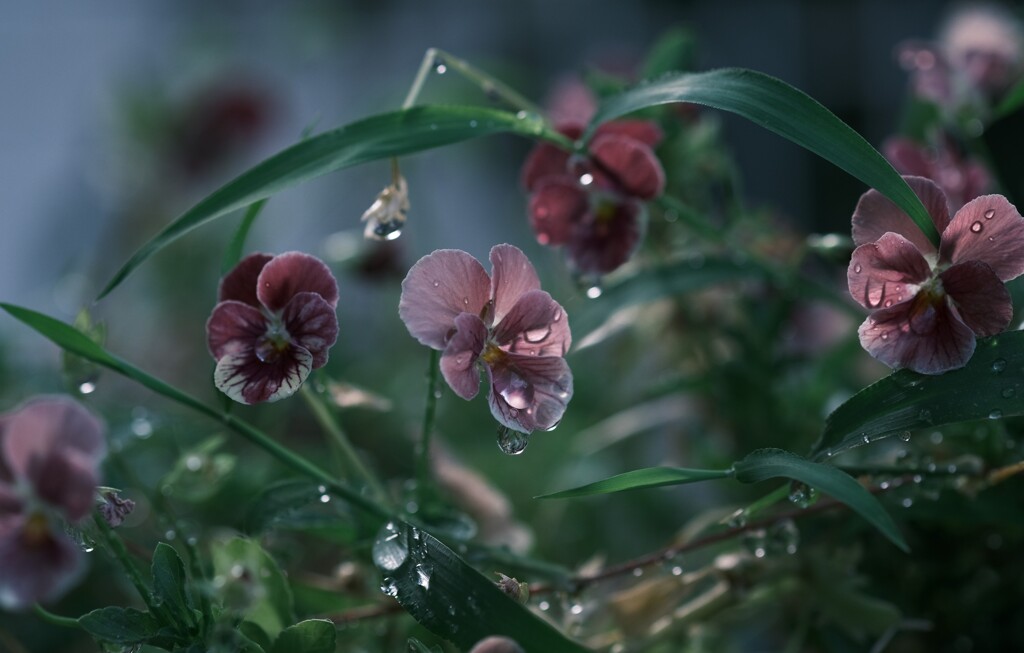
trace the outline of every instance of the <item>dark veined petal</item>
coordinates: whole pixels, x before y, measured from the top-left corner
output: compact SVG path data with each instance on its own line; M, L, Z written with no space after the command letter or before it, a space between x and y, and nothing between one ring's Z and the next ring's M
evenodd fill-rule
M600 276L611 272L629 260L639 244L642 235L641 206L635 201L618 202L606 199L598 202L584 217L576 227L572 237L566 246L566 253L572 267L584 275Z
M208 349L213 357L218 361L228 353L255 346L255 342L266 333L268 328L267 319L260 310L239 301L231 300L219 303L214 309L206 325Z
M260 304L257 294L257 282L260 273L273 256L265 253L254 253L245 257L221 280L218 295L218 302L233 300L241 302L247 305L258 308Z
M529 191L534 191L540 182L547 178L554 176L562 176L568 174L568 165L570 157L570 153L554 145L545 142L535 146L528 155L521 172L521 183Z
M512 308L494 328L494 340L505 350L517 354L537 356L563 356L568 350L571 344L571 336L567 318L563 309L548 293L540 290L533 290L521 296Z
M446 249L436 251L422 258L413 265L403 282L399 308L400 317L413 337L426 346L439 350L444 350L448 338L455 328L455 318L464 311L480 315L490 300L491 281L481 264L469 254L460 250Z
M476 396L480 383L479 374L475 365L483 349L487 334L486 326L478 316L468 313L462 313L455 318L456 332L449 341L441 357L440 365L442 373L447 383L457 395L464 399L471 399Z
M975 334L954 312L944 297L935 298L920 293L913 301L905 302L873 313L858 329L861 345L875 358L893 368L906 368L924 374L938 374L962 367L970 360L976 345Z
M236 402L251 404L276 401L290 396L297 391L312 369L313 356L305 349L295 344L288 344L281 350L275 350L271 356L264 356L265 360L261 360L257 353L258 346L251 346L236 350L230 350L218 361L214 374L215 386Z
M338 298L338 290L337 283L329 267L317 258L301 252L287 252L274 257L260 272L257 284L257 295L261 303L273 312L280 311L299 292L311 292L319 294L333 308L337 306Z
M312 356L312 368L318 369L327 363L329 349L335 344L339 331L337 317L334 309L321 295L311 292L302 292L295 295L286 305L282 314L282 321L292 342L307 350Z
M1024 273L1024 220L1014 206L1002 195L984 195L973 200L960 209L942 234L940 261L958 263L971 260L977 260L988 264L1001 280L1008 281Z
M25 505L23 500L11 485L0 482L0 537L4 536L4 519L13 514L20 513Z
M615 189L627 195L646 200L655 198L663 192L665 183L665 173L653 150L642 142L625 136L615 135L606 135L595 138L590 147L591 156L596 169L611 180Z
M967 261L948 268L940 276L945 291L953 302L965 324L972 329L977 336L989 336L1002 332L1009 324L1013 315L1012 299L1004 284L987 264L979 261Z
M537 430L550 430L560 422L573 393L573 377L568 365L562 357L538 357L508 353L499 365L487 366L492 386L488 398L492 414L500 423L514 430L527 433Z
M539 184L531 196L528 209L530 221L539 243L543 245L561 245L568 241L575 225L585 214L589 202L587 193L570 176L548 177Z
M499 324L523 294L540 288L540 281L532 264L522 251L510 244L501 244L493 247L490 252L489 257L492 266L490 296L493 301L493 317L489 324Z
M594 131L596 136L612 135L619 136L625 136L638 141L652 148L658 145L664 136L660 127L654 121L634 119L624 119L605 122Z
M15 610L25 609L37 602L53 601L66 591L79 577L83 569L83 555L79 547L39 513L8 518L6 526L0 524L0 569L5 570L0 576L0 608Z
M876 190L872 189L862 195L855 209L852 219L852 236L855 244L860 245L878 240L887 232L900 234L915 245L920 252L926 255L936 253L936 248L907 214ZM934 182L923 177L903 176L909 186L921 200L930 215L938 233L943 233L949 223L949 210L946 197Z
M875 242L862 245L854 250L848 269L848 286L851 296L864 307L873 309L886 308L910 298L916 291L916 285L926 282L931 276L930 266L914 245L900 234L888 232Z

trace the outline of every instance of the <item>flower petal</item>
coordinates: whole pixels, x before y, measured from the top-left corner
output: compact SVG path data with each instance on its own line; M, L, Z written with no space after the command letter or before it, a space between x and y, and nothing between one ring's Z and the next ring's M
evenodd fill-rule
M1024 273L1024 219L1013 205L1002 195L985 195L972 200L959 210L942 235L940 261L958 263L970 260L977 260L988 264L1002 281L1009 281Z
M923 374L938 374L962 367L968 362L976 346L975 334L955 314L945 299L934 302L918 294L913 301L904 302L873 313L858 329L861 345L874 357L893 368L907 368Z
M916 291L915 285L927 281L931 275L930 267L915 245L901 235L889 231L876 242L861 245L854 250L848 269L848 286L851 296L865 308L886 308L910 298Z
M933 161L928 157L926 148L907 138L901 137L894 137L886 140L883 144L881 150L897 171L903 175L911 175L931 178Z
M221 280L218 293L218 302L233 300L258 308L260 303L257 297L257 281L260 273L273 256L265 253L254 253L245 257Z
M335 344L339 331L337 317L334 309L321 295L311 292L302 292L295 295L286 305L282 314L282 320L292 342L307 350L312 356L312 369L318 369L327 363L329 349Z
M313 292L321 295L332 308L337 307L338 297L337 283L329 267L317 258L307 254L293 251L280 254L267 263L259 275L256 292L260 302L270 310L276 312L280 310L299 292Z
M41 524L36 520L43 519L39 514L31 517L19 517L10 529L0 528L0 568L5 571L0 576L0 608L18 610L29 607L34 603L56 599L76 581L84 569L82 553L78 546L51 524Z
M639 244L642 236L641 207L636 201L618 202L603 200L590 211L586 213L574 231L572 239L566 246L566 253L570 263L580 274L599 276L613 271L629 260Z
M563 358L526 356L509 353L500 365L487 367L491 382L491 391L488 398L492 414L500 423L512 429L527 433L537 430L551 430L560 422L573 393L573 380L571 370Z
M506 351L518 354L537 356L564 356L571 344L571 336L567 318L563 309L548 293L540 290L533 290L522 295L512 308L494 328L494 340Z
M532 264L523 252L514 246L507 244L493 246L490 252L489 257L492 266L490 296L493 301L493 317L489 324L499 324L505 316L526 292L540 289L540 281Z
M549 177L566 175L568 171L568 165L570 157L570 153L554 145L545 142L535 146L528 155L521 172L521 183L529 191L534 191L540 182Z
M872 189L862 195L855 209L852 219L852 234L855 245L860 245L878 240L881 236L888 232L900 234L913 243L921 253L928 255L936 252L936 248L905 212L876 190ZM949 210L946 197L934 182L923 177L903 176L906 182L922 201L939 233L943 233L949 223Z
M31 479L33 468L52 455L68 453L81 456L95 470L106 451L102 424L86 409L69 397L59 396L43 396L31 400L7 415L4 423L2 447L3 456L11 473L16 478Z
M628 195L646 200L655 198L663 192L665 183L665 173L658 159L650 147L639 141L625 136L607 135L596 137L590 146L591 157L596 169L605 177L610 178L614 188Z
M287 397L297 391L312 369L313 356L305 349L293 343L272 360L264 362L258 357L254 345L235 350L229 350L218 362L213 375L216 387L238 403L251 404L276 401Z
M987 264L979 261L967 261L950 267L940 275L945 290L953 302L965 324L972 329L977 336L984 337L1002 332L1009 324L1013 315L1012 299L1004 284Z
M638 141L652 148L658 145L663 138L663 133L660 127L654 121L633 119L624 119L604 123L597 128L595 135L600 136L611 135L628 137Z
M0 537L3 537L5 520L12 515L19 513L24 509L24 501L12 486L5 483L0 483Z
M256 341L266 333L268 327L266 318L260 310L236 300L220 302L214 309L206 324L208 350L216 361L229 353L255 346Z
M538 184L529 201L529 218L539 243L543 245L562 245L570 238L573 227L587 210L588 204L588 195L570 176L548 177Z
M97 463L91 456L72 450L51 451L44 457L35 458L30 466L29 477L36 495L51 505L60 507L69 521L77 521L88 515L93 508L95 491L99 481Z
M490 299L490 279L481 264L469 254L460 250L445 249L436 251L423 257L412 266L403 282L399 308L400 317L413 337L423 344L438 350L444 350L450 333L455 329L455 318L464 311L480 315Z
M462 313L455 318L456 332L448 342L440 361L441 370L447 383L459 397L469 400L476 396L479 389L480 379L475 363L483 349L487 334L486 326L478 316L468 313Z

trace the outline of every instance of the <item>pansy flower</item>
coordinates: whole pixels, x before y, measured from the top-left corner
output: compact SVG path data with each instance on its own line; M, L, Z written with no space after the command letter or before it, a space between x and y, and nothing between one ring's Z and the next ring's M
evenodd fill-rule
M478 367L486 370L490 383L488 398L492 414L504 426L523 433L554 428L561 419L573 392L571 372L563 357L572 342L564 309L541 289L536 272L524 253L514 246L502 244L490 250L491 276L476 259L461 250L439 250L420 259L410 270L402 285L399 314L412 336L425 345L442 352L440 367L445 380L457 395L470 400L477 394L480 383Z
M98 420L79 404L67 397L39 397L0 417L0 571L0 608L22 609L36 602L56 599L78 578L83 566L82 551L64 532L59 519L75 522L88 515L94 505L99 463L105 452L103 430Z
M882 147L882 151L897 171L904 175L925 177L935 182L943 191L953 209L958 209L966 203L984 193L991 186L991 177L985 166L976 160L958 154L952 143L942 142L936 147L924 146L904 137L895 137L887 140Z
M985 195L968 202L950 219L947 198L931 180L919 177L904 177L928 210L942 241L937 249L904 212L874 189L862 195L853 216L853 239L856 245L848 270L848 287L854 299L873 312L859 328L861 345L874 357L893 368L907 368L923 374L937 374L964 366L973 354L977 338L1003 332L1012 318L1012 301L1004 283L1024 273L1024 219L1002 195Z
M564 245L571 266L584 276L599 276L612 271L627 261L639 243L642 231L642 202L659 196L664 191L665 173L653 150L662 137L662 131L653 122L638 120L622 120L605 123L599 127L585 154L573 155L548 143L538 144L527 158L522 173L522 183L531 194L528 210L531 224L541 245ZM574 141L582 135L584 129L577 124L559 125L559 131Z
M300 252L289 252L276 256L260 253L247 256L220 282L219 301L207 323L208 348L217 363L214 375L215 386L236 401L248 404L274 401L291 396L313 370L327 364L329 349L337 340L338 328L335 310L338 300L338 286L328 267L317 258Z

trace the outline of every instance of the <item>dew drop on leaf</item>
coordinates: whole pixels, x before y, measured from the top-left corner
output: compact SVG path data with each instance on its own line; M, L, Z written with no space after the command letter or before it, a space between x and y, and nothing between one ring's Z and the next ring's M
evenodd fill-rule
M386 571L395 571L404 565L409 556L409 547L407 534L401 526L394 521L390 521L379 530L372 552L374 563L380 568Z

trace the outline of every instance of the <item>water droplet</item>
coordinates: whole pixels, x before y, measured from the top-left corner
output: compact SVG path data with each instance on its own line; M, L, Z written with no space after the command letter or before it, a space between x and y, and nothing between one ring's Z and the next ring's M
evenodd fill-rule
M433 287L437 288L438 287L440 286L440 281L438 280L434 280L432 283Z
M871 443L871 439L869 435L865 434L864 434L862 438L863 443L865 444L869 444Z
M1007 399L1012 398L1015 394L1015 387L1009 387L1004 389L1001 393L1002 397Z
M174 540L177 536L176 530L170 529L164 533L164 538L169 541Z
M398 594L398 589L396 581L390 577L383 577L380 587L381 592L393 598L396 598Z
M325 504L330 502L331 498L328 494L322 494L319 498L320 502Z
M404 565L409 556L408 535L400 524L390 520L379 532L373 546L372 554L375 564L380 568L386 571L395 571Z
M741 528L746 525L747 519L746 511L743 508L731 514L726 522L728 527L733 528Z
M89 381L87 381L82 383L78 386L78 390L81 394L86 395L93 393L96 389L96 383Z
M388 241L392 241L400 237L402 229L404 225L404 219L400 220L378 221L373 228L373 236L379 239ZM431 127L436 129L436 126Z
M245 567L240 564L236 564L231 567L229 572L231 577L238 579L238 578L242 578L245 573Z
M743 533L742 541L746 549L757 558L763 558L767 555L766 540L766 533L764 529L757 529Z
M538 608L542 611L546 611L550 610L551 605L548 601L544 600L543 600L538 604Z
M502 452L508 455L518 455L524 452L529 442L529 435L503 425L498 427L497 434L497 443Z
M903 431L903 432L899 434L899 439L903 441L904 442L909 442L911 438L911 432L909 431Z
M578 602L574 602L571 606L569 610L570 613L577 616L582 614L584 612L584 608L583 604Z
M983 214L985 219L991 219L994 217L995 213L994 209L989 209Z
M416 580L417 584L425 590L429 590L432 572L432 566L424 563L419 563L415 565Z
M988 415L988 419L998 419L1002 418L1003 414L1001 410L997 409L993 409Z
M319 485L317 488L318 493L324 494L327 490L326 486L324 485Z
M796 525L792 519L783 519L772 525L768 534L768 546L771 550L785 553L791 555L796 554L799 544L799 531Z
M579 178L579 183L583 186L589 186L594 182L594 178L592 174L588 173L583 173Z
M930 424L932 419L932 412L928 409L921 409L918 414L918 420L927 424Z
M890 299L891 300L886 300L884 303L884 307L887 308L892 306L894 302Z
M854 265L854 271L856 274L860 274L863 270L862 264L858 263Z
M520 120L524 120L527 116L528 115L526 111L525 110L521 110L516 114L516 118Z
M1004 371L1008 362L1004 359L1000 358L993 361L993 362L991 367L992 371L998 374Z
M505 402L514 410L509 412L514 416L518 415L516 411L524 409L531 405L534 399L534 390L531 384L521 377L514 373L510 373L508 383L504 389L499 392Z
M188 470L193 472L197 472L202 468L204 463L203 458L197 455L189 455L185 461L185 465Z
M906 508L910 508L913 504L913 499L908 497L903 499L902 499L901 503L902 507Z
M633 576L638 578L643 576L644 572L643 568L639 567L638 567L634 569L633 568L632 574Z
M671 568L670 573L674 576L681 576L683 572L683 568L681 566L677 565Z
M883 332L880 337L883 341L888 340L889 334L885 332Z
M603 291L600 286L595 285L588 288L585 292L586 296L591 299L595 299L601 296Z
M815 489L810 487L806 484L798 481L793 481L790 485L790 492L788 496L789 501L794 504L803 509L811 505L817 499L817 493Z
M145 439L151 436L153 432L153 425L146 417L137 417L132 420L130 428L133 434L140 439Z
M551 327L546 326L536 329L524 331L524 338L528 343L535 344L543 342L551 333Z
M970 231L974 233L979 233L982 231L983 227L982 223L979 221L975 221L970 227Z

